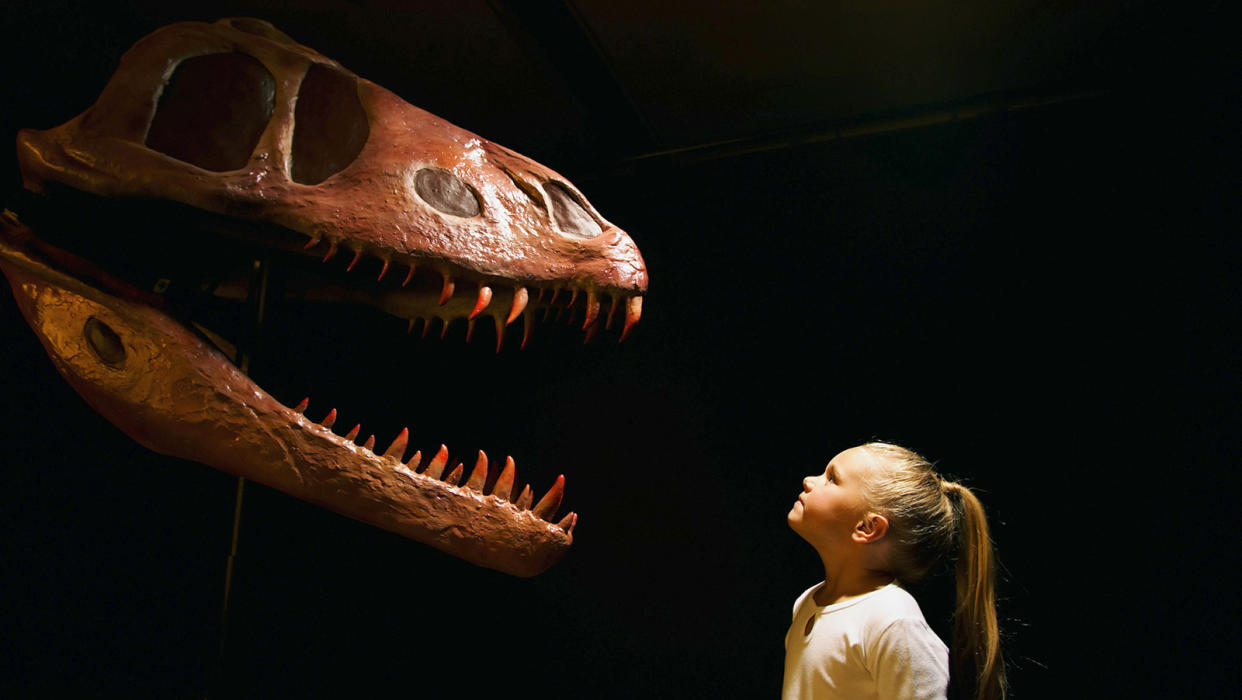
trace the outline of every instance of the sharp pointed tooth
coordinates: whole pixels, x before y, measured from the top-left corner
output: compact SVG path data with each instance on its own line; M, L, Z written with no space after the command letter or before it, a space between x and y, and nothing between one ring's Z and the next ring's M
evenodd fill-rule
M466 342L470 342L473 332L475 325L475 319L471 318L467 322Z
M598 330L599 326L598 324L593 324L586 329L584 340L584 345L590 343L596 334Z
M430 328L432 324L432 318L427 318L423 319L424 323L423 328L421 335L422 339L426 337Z
M570 512L560 521L557 524L560 528L568 533L571 532L577 520L577 516L575 512Z
M415 319L409 319L406 333L408 335L412 333L415 323Z
M463 465L459 461L449 474L444 480L444 482L454 486L459 485L460 479L463 472Z
M455 284L451 276L446 273L442 273L443 277L443 284L441 293L439 299L439 305L443 305L450 299L454 292Z
M441 340L445 338L450 324L452 319L450 318L443 318L441 320L443 324L440 336Z
M384 259L382 262L381 270L377 278L377 281L381 281L384 277L389 269L390 265L390 260Z
M582 329L585 329L593 325L597 318L600 308L600 303L594 289L590 289L587 293L587 302L585 318Z
M553 289L553 293L551 298L549 302L549 306L554 306L561 291L559 287Z
M625 324L619 342L624 340L630 333L634 325L639 321L642 311L642 296L635 296L627 300Z
M300 414L305 412L309 405L309 397L307 397L297 404L292 410L295 412Z
M325 428L330 429L334 424L337 418L337 412L334 407L320 423Z
M322 261L326 263L337 254L338 250L338 243L334 240L329 240L329 249L325 255Z
M507 500L510 496L514 481L515 475L515 463L512 457L506 457L505 465L494 486L493 491L493 495L502 500Z
M524 322L523 335L520 347L520 349L525 349L532 335L534 324L535 326L534 313L535 312L528 312L524 314Z
M571 308L573 307L579 294L579 290L576 286L572 290L571 296L567 306Z
M611 302L605 323L605 329L610 331L614 315L619 304L620 295L614 293L611 297Z
M322 240L320 236L311 236L308 241L304 246L303 250L308 250L314 247L319 244Z
M364 448L372 452L375 444L375 435L370 435L366 440L363 445Z
M505 323L507 325L513 322L522 312L526 307L529 301L529 291L524 287L520 287L515 290L512 305Z
M355 251L355 254L351 261L347 266L346 271L352 271L357 264L361 259L363 255L363 250L360 248Z
M416 451L412 457L406 462L405 466L416 472L421 463L421 451Z
M351 441L355 440L360 430L360 424L356 424L344 437L344 439Z
M448 451L446 446L442 444L436 454L429 463L424 473L425 476L434 479L440 479L448 459Z
M383 456L393 458L401 462L407 446L409 434L408 427L405 427L398 435L386 451Z
M533 513L538 517L545 520L550 521L555 514L560 505L562 499L564 484L564 476L560 475L549 490L533 509Z
M473 319L489 305L493 295L491 288L489 286L480 284L478 291L478 296L474 307L467 318Z
M402 287L407 286L414 274L416 267L414 264L409 264L409 269L401 285Z
M545 295L546 288L540 287L536 299L536 304L542 304Z
M505 331L505 324L499 316L494 316L496 335L496 353L500 352L502 347Z
M470 489L483 493L484 488L488 472L488 461L484 452L480 450L476 463L469 476L466 485Z
M528 483L523 489L517 500L515 501L515 505L520 509L529 509L532 502L532 492Z

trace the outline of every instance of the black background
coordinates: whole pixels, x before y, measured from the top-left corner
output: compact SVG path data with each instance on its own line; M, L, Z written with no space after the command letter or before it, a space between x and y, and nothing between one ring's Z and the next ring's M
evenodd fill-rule
M406 424L423 451L446 442L455 454L510 454L539 491L565 472L568 508L582 515L573 551L546 575L525 581L494 573L251 484L246 495L223 676L212 681L236 480L214 469L145 452L96 415L62 382L6 293L0 301L0 425L4 592L0 684L6 696L249 697L499 695L526 688L544 697L774 697L780 690L783 636L793 598L822 574L813 553L783 522L804 475L818 472L834 452L875 437L920 449L977 489L989 509L1003 569L999 596L1015 697L1210 694L1236 683L1236 500L1238 481L1238 211L1237 67L1213 9L1116 28L1100 53L1110 66L1072 100L916 128L782 147L625 160L604 132L488 132L468 119L475 108L488 124L504 122L504 106L479 107L475 88L456 114L446 88L427 78L435 104L420 103L417 73L396 84L365 69L398 38L367 45L362 27L383 25L383 3L158 11L138 2L115 8L22 6L8 17L3 132L62 123L92 102L125 47L169 20L255 14L410 100L562 171L641 246L653 280L635 336L584 345L569 328L543 327L527 352L462 343L460 326L444 343L417 343L398 320L326 308L320 321L277 305L255 377L286 404L310 394L312 417L334 406L384 444ZM948 581L932 580L922 592L927 617L943 632L950 607ZM19 187L15 164L5 173L7 193ZM486 64L486 45L460 49ZM125 223L99 222L101 237Z

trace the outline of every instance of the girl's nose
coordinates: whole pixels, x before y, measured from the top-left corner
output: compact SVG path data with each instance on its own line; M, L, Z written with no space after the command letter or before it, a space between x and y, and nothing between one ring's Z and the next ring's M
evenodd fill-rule
M813 477L806 477L803 481L803 485L804 491L809 492L812 490L813 482Z

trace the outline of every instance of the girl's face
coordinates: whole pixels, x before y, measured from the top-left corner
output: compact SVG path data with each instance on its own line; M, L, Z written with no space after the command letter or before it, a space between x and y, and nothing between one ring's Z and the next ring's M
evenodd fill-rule
M823 546L833 546L848 539L855 528L864 518L867 512L863 488L867 480L872 478L880 462L868 449L861 446L846 450L835 456L821 474L806 477L803 481L803 491L787 516L790 527L818 550Z

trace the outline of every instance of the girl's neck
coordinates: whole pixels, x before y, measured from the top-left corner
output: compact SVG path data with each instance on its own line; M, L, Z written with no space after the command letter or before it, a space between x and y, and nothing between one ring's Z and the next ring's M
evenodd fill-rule
M893 582L895 578L891 573L863 568L835 570L825 564L825 581L815 592L813 596L815 603L820 606L836 604L874 591Z

